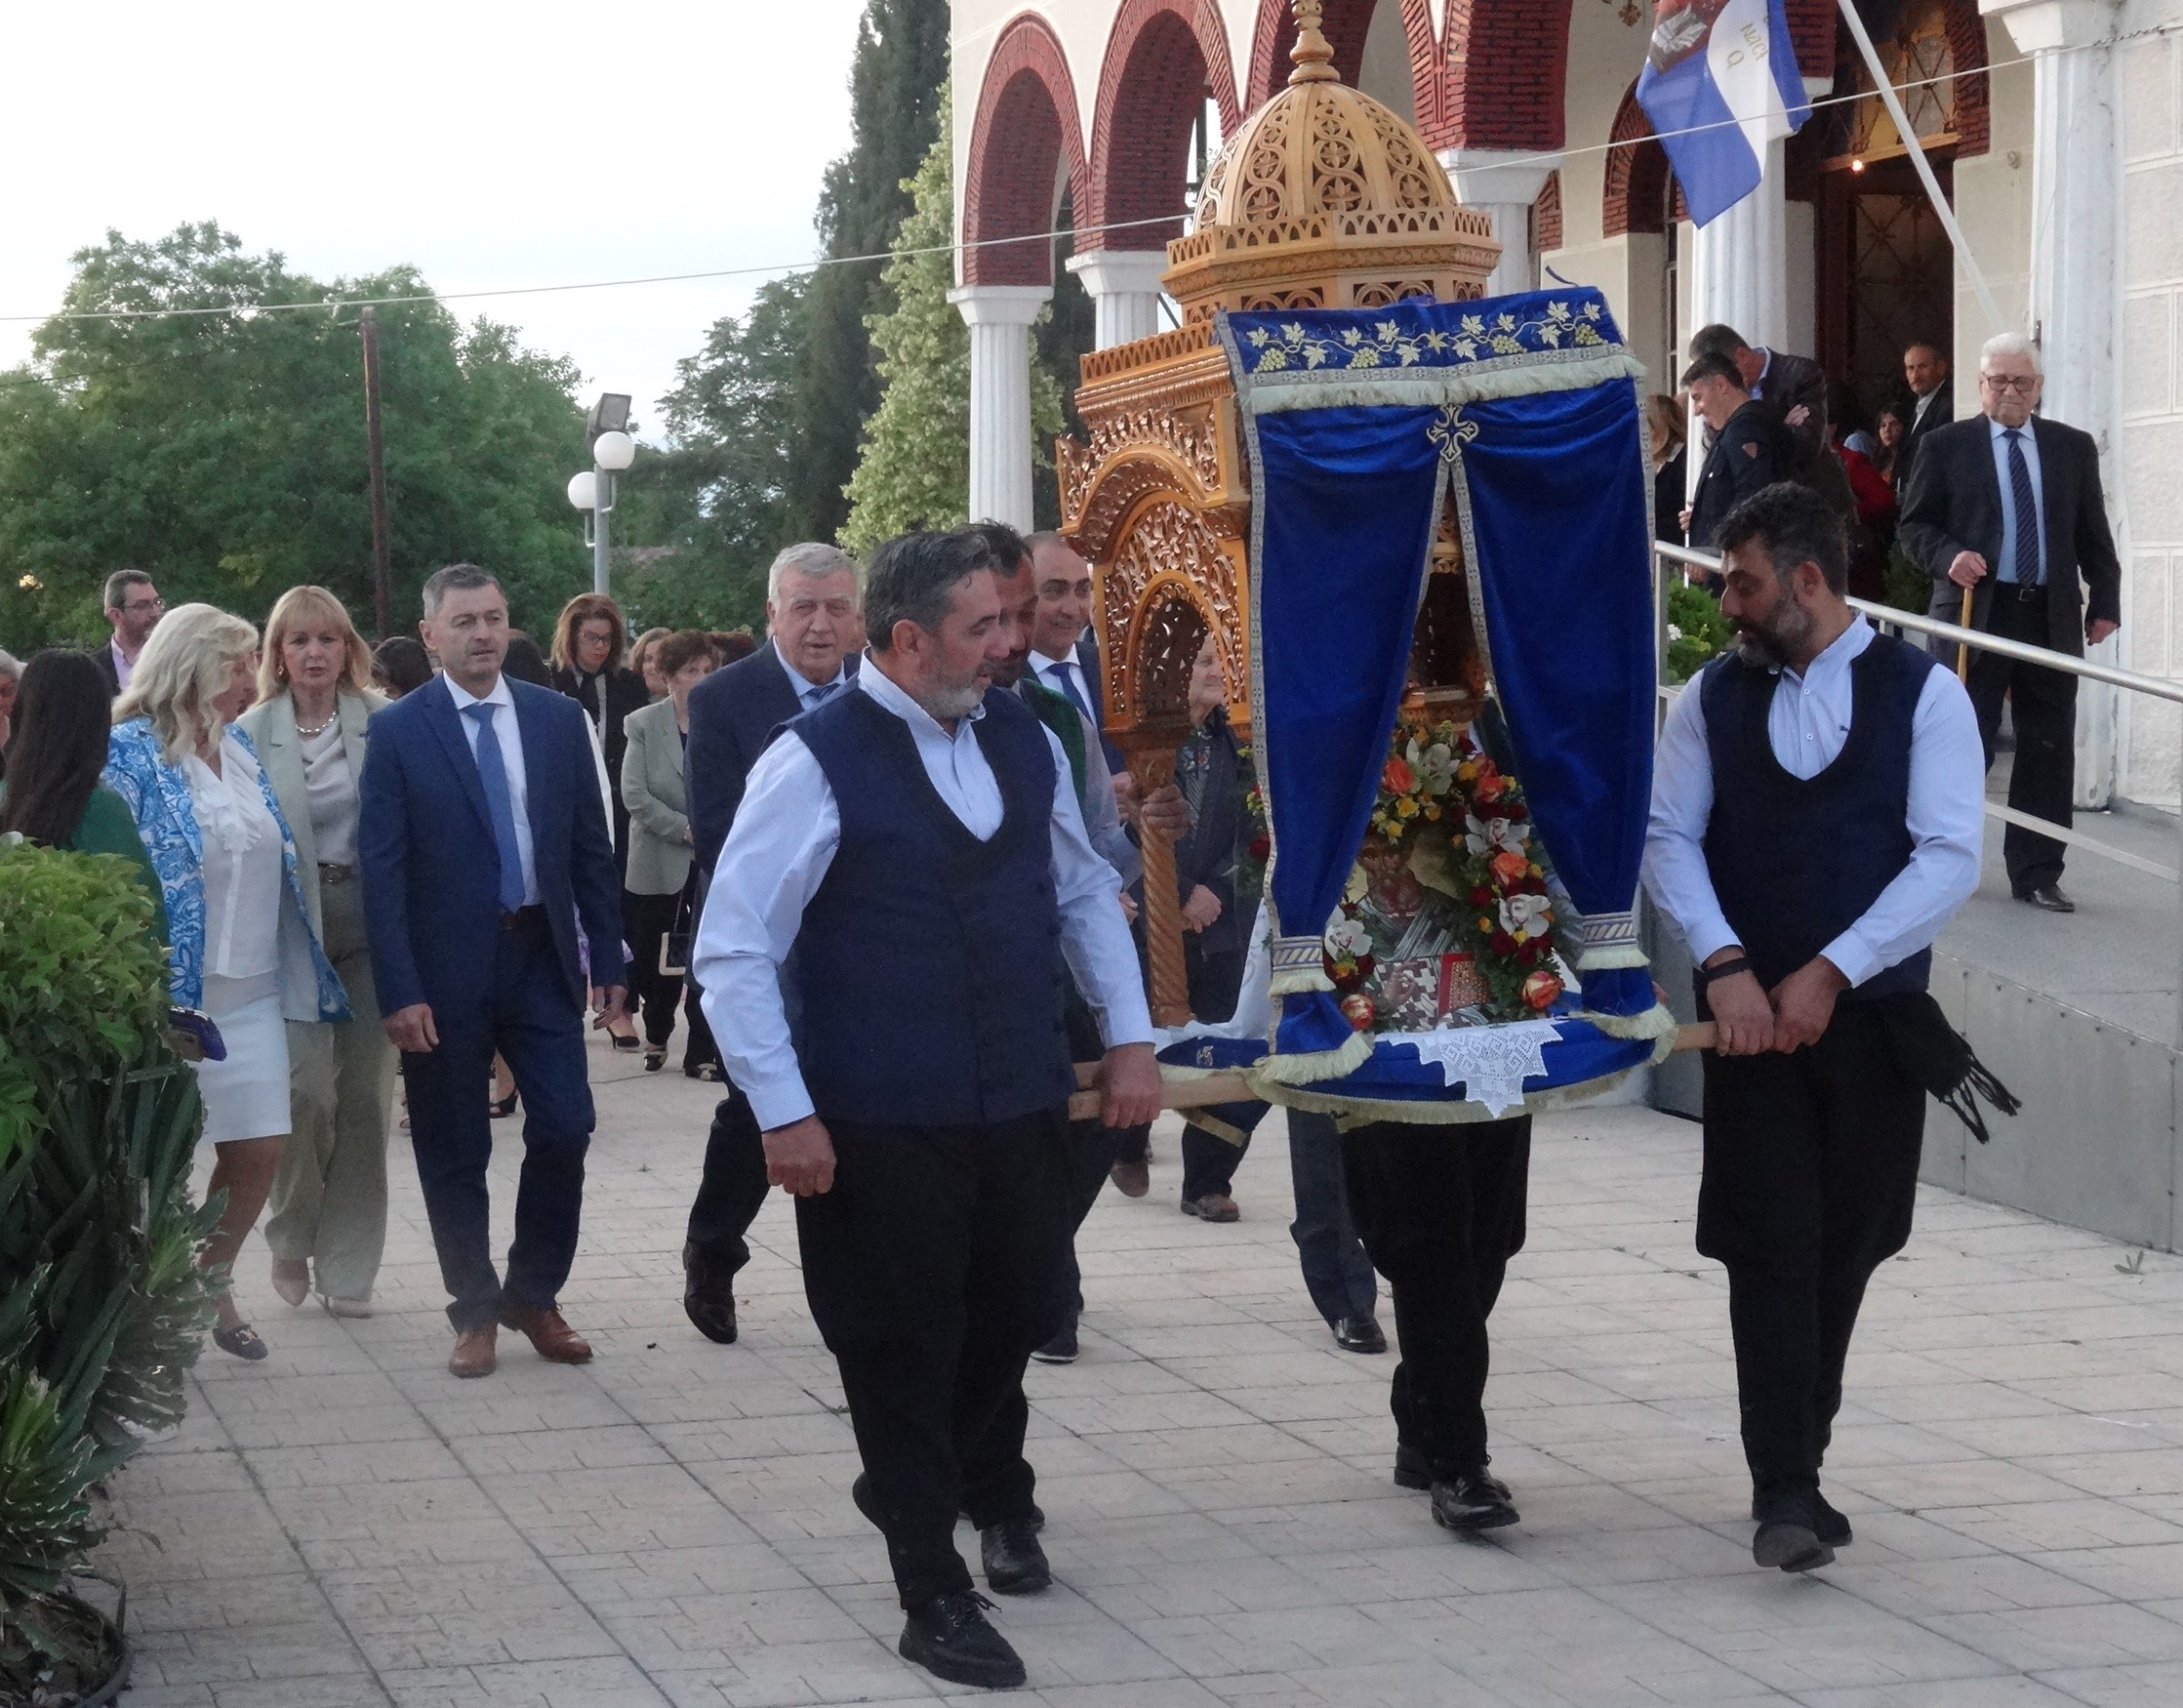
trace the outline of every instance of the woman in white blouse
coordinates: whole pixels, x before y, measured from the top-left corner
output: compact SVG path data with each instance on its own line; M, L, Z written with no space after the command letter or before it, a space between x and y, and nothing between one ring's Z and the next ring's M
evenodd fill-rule
M367 1317L384 1247L387 1205L386 1156L397 1057L380 1025L363 915L357 852L358 793L370 715L388 703L369 688L371 654L339 599L323 588L303 585L283 594L269 615L258 679L260 702L239 722L256 747L298 847L300 875L311 921L349 996L353 1019L336 1024L288 1024L292 1128L272 1183L264 1229L274 1289L290 1306L302 1306L314 1288L325 1310L340 1317Z
M322 951L304 903L293 838L250 742L232 723L254 698L258 636L250 624L208 605L190 604L169 612L139 657L130 684L116 703L104 781L127 800L162 887L172 938L171 996L179 1005L206 1010L218 1027L225 1056L195 1065L205 1115L202 1139L217 1149L207 1195L225 1192L225 1207L198 1261L207 1268L228 1268L264 1202L290 1124L289 1055L284 1017L328 1023L350 1017L345 993ZM267 1349L223 1292L214 1340L234 1357L263 1360Z

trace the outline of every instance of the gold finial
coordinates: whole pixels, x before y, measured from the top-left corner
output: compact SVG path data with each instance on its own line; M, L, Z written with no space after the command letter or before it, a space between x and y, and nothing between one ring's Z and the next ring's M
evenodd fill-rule
M1321 30L1322 0L1292 0L1292 9L1297 26L1297 38L1290 54L1293 68L1288 80L1290 86L1315 81L1340 81L1339 74L1332 65L1333 49Z

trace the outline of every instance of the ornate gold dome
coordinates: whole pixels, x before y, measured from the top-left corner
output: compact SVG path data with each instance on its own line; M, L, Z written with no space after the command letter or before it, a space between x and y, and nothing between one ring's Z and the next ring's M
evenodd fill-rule
M1372 306L1411 297L1476 298L1499 255L1487 215L1460 207L1444 171L1416 131L1384 103L1341 82L1320 25L1320 0L1293 0L1298 28L1288 85L1243 121L1207 170L1191 234L1170 243L1165 286L1184 307L1187 320L1208 318L1219 307Z

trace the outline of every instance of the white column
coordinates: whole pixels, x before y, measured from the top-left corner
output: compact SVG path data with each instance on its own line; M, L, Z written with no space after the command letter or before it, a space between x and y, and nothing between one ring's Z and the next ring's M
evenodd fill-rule
M1050 286L970 285L949 293L970 330L970 384L968 517L971 521L997 520L1027 531L1033 526L1033 448L1031 439L1029 328L1052 294Z
M1069 271L1077 275L1094 304L1096 319L1095 347L1105 348L1154 335L1162 328L1159 307L1162 274L1168 263L1164 248L1157 250L1108 250L1075 255L1065 264Z
M1547 181L1559 164L1559 156L1536 152L1476 149L1440 150L1438 158L1451 177L1460 203L1490 216L1496 240L1502 245L1501 257L1485 287L1488 295L1514 294L1539 288L1538 259L1531 247L1531 209Z
M2017 46L2035 61L2030 316L2045 375L2041 414L2090 432L2101 450L2104 492L2120 536L2122 488L2115 468L2119 419L2117 333L2122 316L2120 257L2122 182L2114 50L2092 45L2111 38L2119 26L2118 9L2104 0L1981 0L1982 14L2002 17ZM2119 692L2082 681L2078 700L2076 803L2081 809L2108 806L2115 779ZM2118 645L2110 640L2093 655L2112 660Z
M1742 200L1695 232L1691 262L1691 325L1679 329L1682 347L1675 353L1678 364L1687 358L1688 338L1700 327L1720 322L1734 328L1749 346L1787 348L1789 332L1783 142L1770 143L1760 183Z

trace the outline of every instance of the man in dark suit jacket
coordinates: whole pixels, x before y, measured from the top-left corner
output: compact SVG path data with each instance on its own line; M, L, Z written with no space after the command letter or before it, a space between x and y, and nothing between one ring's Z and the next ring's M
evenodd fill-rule
M1788 478L1792 452L1787 435L1766 406L1751 397L1735 364L1718 353L1698 357L1683 374L1681 382L1713 433L1697 488L1684 520L1692 547L1710 549L1721 522L1737 505L1774 482Z
M2022 337L2001 334L1985 345L1980 369L1981 416L1934 430L1919 454L1902 506L1897 539L1933 580L1932 617L1960 623L1967 592L1973 629L2079 657L2120 626L2120 566L2104 508L2096 444L2086 432L2034 416L2043 385L2036 349ZM1967 681L1991 767L2002 700L2009 699L2016 743L2008 803L2018 811L2066 827L2073 821L2075 676L1974 649ZM2010 824L2004 834L2004 855L2014 896L2049 912L2075 911L2057 882L2064 867L2064 843Z
M831 697L856 671L862 629L856 565L832 546L806 542L782 550L769 569L767 644L702 680L691 692L684 781L700 884L707 880L739 808L750 768L782 725ZM684 1250L686 1314L703 1334L724 1345L737 1337L732 1280L750 1257L746 1234L768 1190L761 1138L745 1093L731 1083L710 1127L701 1184L690 1214Z
M565 697L504 676L508 612L498 581L472 564L440 569L424 586L424 636L441 660L445 674L376 714L360 787L358 839L367 929L384 1030L402 1052L414 1151L458 1343L448 1365L457 1376L487 1376L496 1366L499 1324L522 1331L545 1359L583 1363L591 1353L557 1309L578 1240L586 1151L595 1121L583 1039L586 989L602 1014L619 1014L624 996L619 881L583 711ZM493 1151L487 1093L496 1050L509 1063L527 1112L524 1157L505 1285L491 1258L486 1169ZM586 981L577 936L580 918L591 958Z
M1949 363L1945 354L1937 346L1921 342L1907 346L1904 356L1905 377L1912 400L1900 412L1907 427L1893 472L1899 489L1907 479L1919 450L1933 431L1953 423L1953 397L1948 382Z

